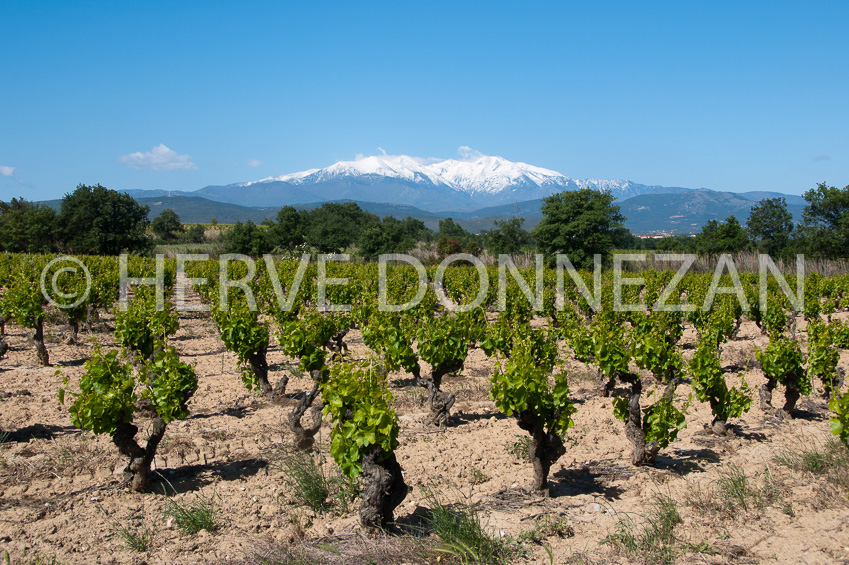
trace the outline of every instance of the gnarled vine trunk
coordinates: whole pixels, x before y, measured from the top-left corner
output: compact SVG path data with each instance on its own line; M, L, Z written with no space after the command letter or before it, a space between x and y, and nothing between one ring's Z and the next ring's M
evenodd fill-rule
M249 358L249 362L253 371L257 378L259 390L261 394L265 395L272 392L272 388L268 380L268 366L266 356L266 349L251 354Z
M518 414L517 419L518 426L529 433L531 437L529 448L529 458L533 466L534 474L532 489L543 496L549 496L548 477L551 466L567 451L562 440L557 434L545 431L544 421L538 416L530 412L526 411Z
M444 368L434 368L431 374L431 378L424 378L417 370L414 375L418 385L427 389L429 394L429 404L431 413L425 423L443 428L447 426L451 408L456 400L453 394L444 392L440 389L442 378L446 375L461 370L464 364L460 363L457 365Z
M72 330L72 335L68 338L67 343L69 345L75 345L77 344L79 329L79 320L75 316L71 316L68 318L68 322Z
M633 446L632 455L632 464L636 466L648 466L653 465L661 447L655 439L646 443L646 433L640 403L642 391L642 382L638 375L630 373L620 373L619 377L621 381L631 384L628 406L628 413L625 425L626 437ZM668 384L662 396L665 399L671 399L677 386L677 378Z
M393 521L394 511L406 497L408 489L403 477L402 470L396 458L394 453L386 454L380 446L374 446L364 454L362 461L362 472L363 488L361 497L362 501L359 513L362 526L371 530L387 528Z
M320 429L322 417L321 412L324 404L320 402L314 405L314 401L318 394L322 376L320 371L315 370L311 372L314 383L312 390L302 397L293 409L289 416L289 426L294 436L294 440L296 448L303 451L309 451L314 446L314 437ZM311 423L305 427L300 421L308 409L310 409Z
M150 469L157 447L165 433L166 423L162 418L156 417L153 421L153 425L151 433L144 448L139 445L135 438L139 428L131 423L120 423L112 436L113 442L122 454L131 459L124 471L124 481L133 492L146 492L149 486L151 473Z
M759 389L761 409L765 412L776 416L782 419L792 419L792 415L797 402L801 396L801 390L794 384L788 384L785 388L785 401L784 406L780 409L775 408L772 404L772 394L778 383L772 379L768 379L766 383L762 384Z
M729 435L729 429L727 426L727 420L715 416L711 424L711 432L718 436L724 436ZM720 406L719 400L712 395L709 399L709 403L713 414L715 414Z
M36 348L37 361L41 366L49 366L49 355L46 347L44 343L44 337L43 320L36 318L34 322L35 333L33 338Z

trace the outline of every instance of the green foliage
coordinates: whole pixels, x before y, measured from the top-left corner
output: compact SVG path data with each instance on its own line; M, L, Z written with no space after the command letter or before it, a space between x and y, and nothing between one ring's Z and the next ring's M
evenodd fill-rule
M162 240L172 240L177 239L177 235L185 231L180 221L178 214L171 208L167 208L161 212L151 223L151 229L158 238Z
M360 234L359 243L361 254L366 257L375 258L382 254L403 253L415 247L417 241L426 241L432 237L432 233L421 221L409 217L402 221L387 215L380 223L369 223Z
M756 349L755 354L762 367L764 373L766 377L786 386L794 386L798 388L803 396L812 393L812 383L802 366L803 356L799 345L797 341L784 337L774 337L764 350Z
M720 223L715 220L709 220L702 228L701 232L694 237L694 245L697 252L702 254L711 255L744 251L751 246L747 233L735 216L730 216Z
M445 316L426 320L417 333L418 351L420 358L430 364L436 372L451 368L461 368L467 356L470 343L468 326L460 316L445 315Z
M840 438L842 444L849 449L849 392L842 394L835 394L829 402L829 408L835 415L830 420L830 429L831 433Z
M219 334L227 349L237 355L241 368L241 377L244 384L249 390L255 390L259 385L259 379L250 362L251 357L258 354L264 355L267 350L269 342L269 330L267 324L259 321L258 312L250 310L247 304L240 300L233 300L228 305L228 310L221 310L215 300L211 305L212 316L219 330Z
M807 328L809 339L808 343L807 366L806 371L808 380L812 382L814 377L820 378L830 391L837 377L837 368L839 360L839 351L835 345L830 326L819 320L815 319L810 321Z
M369 319L367 325L361 327L364 343L372 350L382 355L382 361L387 371L395 371L402 368L409 373L414 373L418 366L418 358L412 347L412 339L403 328L400 316L383 313L377 313Z
M44 314L45 299L37 282L31 281L27 278L21 278L13 282L3 298L3 309L4 313L22 327L34 328L37 322L43 320Z
M325 371L326 359L327 355L323 348L328 341L342 330L350 325L349 319L345 316L328 316L316 311L310 311L300 319L293 313L277 312L278 341L284 354L299 359L299 367L302 371L309 372L318 370Z
M505 368L497 367L491 380L490 396L494 401L497 408L508 416L530 414L541 420L547 431L562 436L574 424L570 416L576 412L574 405L568 398L569 391L566 373L556 375L554 387L549 386L549 377L553 364L551 358L540 355L540 351L534 348L530 338L524 337L517 339Z
M179 419L185 418L189 412L186 404L197 388L198 381L193 367L180 361L176 349L170 346L161 346L151 358L145 360L139 372L138 381L143 387L141 397L150 401L153 405L158 415L167 423Z
M828 186L824 183L819 183L816 188L806 191L803 196L808 203L805 207L802 217L803 221L799 229L804 239L804 246L810 254L826 258L846 257L846 251L849 247L849 185L841 189Z
M291 206L285 206L279 210L276 218L276 222L269 230L273 246L277 249L283 249L292 250L304 243L304 232L307 222L307 213L303 211L300 212Z
M592 346L591 351L593 362L605 377L612 378L621 372L627 372L630 359L629 350L625 337L624 325L613 323L606 323L599 317L599 323L595 323L589 341Z
M225 232L222 237L223 247L224 253L242 254L252 256L259 256L272 251L272 246L266 229L259 227L250 220L248 220L244 223L238 222L230 229Z
M762 199L751 208L750 215L746 225L749 235L757 244L760 251L776 258L785 255L790 244L790 240L794 227L792 215L787 208L787 203L784 197Z
M626 232L622 226L625 219L620 212L620 207L613 204L614 196L610 193L586 188L558 193L543 199L542 209L543 219L531 232L538 244L538 250L552 260L557 253L566 253L575 267L581 269L592 269L594 254L608 255Z
M737 418L749 410L751 403L751 396L747 383L743 379L741 388L728 388L722 371L718 352L712 340L704 339L697 344L696 350L689 363L689 369L692 379L692 387L697 399L702 402L710 402L714 417L725 422L730 418Z
M0 201L0 251L20 253L47 253L56 249L56 212L47 205L28 202L22 198L18 199L12 198L9 203Z
M307 245L315 248L324 253L330 253L341 252L349 246L359 241L363 230L369 225L378 221L377 217L361 209L358 204L351 202L338 203L334 202L325 202L321 207L313 209L308 213L306 225L304 229L304 240Z
M644 419L643 428L646 435L645 442L657 441L660 448L664 448L677 439L678 432L686 427L684 412L675 407L671 397L664 396L654 404L642 410Z
M66 388L59 389L59 401L64 402L66 390L74 399L69 409L72 421L75 426L89 430L96 434L115 432L119 424L132 422L136 403L140 398L150 401L158 415L167 423L188 416L187 402L197 388L197 378L192 367L179 361L179 355L173 347L157 343L157 353L150 359L144 360L136 376L131 362L122 360L117 349L105 354L98 348L84 365L85 373L81 376L79 393L75 393ZM70 384L66 376L63 380L65 388Z
M398 445L397 437L399 430L397 416L394 409L390 408L391 394L386 388L383 375L372 366L359 363L344 362L332 365L329 378L323 382L321 390L325 405L323 414L330 414L333 422L330 452L344 474L352 480L362 472L361 464L364 454L374 446L379 446L386 455L392 453Z
M80 380L80 394L69 393L75 398L69 409L72 422L75 426L89 430L96 434L107 433L111 434L116 431L118 424L131 422L138 397L135 380L132 374L132 364L118 359L119 351L115 350L105 354L99 348L94 351L92 358L83 365L85 371ZM59 402L64 402L65 389L59 389ZM69 386L66 376L63 380L65 387Z
M116 309L115 316L115 338L122 345L141 354L145 358L153 354L155 341L163 341L169 336L175 334L179 326L178 313L167 299L162 309L157 309L155 295L146 288L136 288L136 296L127 306L127 310Z
M680 317L677 322L673 316L660 313L655 313L651 316L636 317L631 345L631 356L639 368L649 370L662 382L668 382L678 374L684 362L676 348L676 343L681 333Z
M516 253L531 245L533 240L529 232L522 227L526 218L511 218L503 221L495 220L493 224L493 228L486 233L485 243L488 250L495 255Z
M63 198L57 220L61 240L69 251L76 254L97 255L117 255L122 252L145 253L151 248L152 243L146 234L149 210L148 206L141 206L129 195L108 189L100 185L88 186L80 184L73 193L67 194Z

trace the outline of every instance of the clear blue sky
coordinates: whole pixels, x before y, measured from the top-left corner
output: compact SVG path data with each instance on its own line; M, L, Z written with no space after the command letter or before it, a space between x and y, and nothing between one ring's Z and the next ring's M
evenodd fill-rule
M849 183L849 2L483 2L479 3L275 2L242 5L214 2L1 2L0 11L0 200L22 195L31 200L58 198L81 183L118 188L189 190L321 167L362 154L388 153L451 158L463 144L484 153L554 169L574 178L624 178L643 183L737 191L770 190L798 194L822 181L841 188Z

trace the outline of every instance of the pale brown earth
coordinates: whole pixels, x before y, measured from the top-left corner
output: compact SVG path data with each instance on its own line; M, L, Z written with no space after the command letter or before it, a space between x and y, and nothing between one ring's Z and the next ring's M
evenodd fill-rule
M132 494L116 486L126 463L108 438L73 428L67 409L56 398L65 374L74 388L96 344L115 348L108 313L92 333L83 332L80 346L64 346L60 318L47 322L51 367L36 367L29 331L7 325L11 350L0 362L0 429L10 433L0 448L0 556L7 550L13 562L93 563L202 563L275 561L274 551L304 543L323 551L327 557L381 551L398 554L386 562L413 562L416 555L435 564L437 554L414 549L417 544L396 536L372 541L361 536L355 502L346 514L337 509L321 515L293 504L277 462L291 439L286 422L289 410L245 391L233 353L226 352L206 314L182 314L180 329L172 342L199 374L199 388L190 403L191 417L169 425L154 464L168 482L157 480L152 494ZM558 518L572 529L542 538L552 553L551 560L541 544L524 543L530 555L515 561L535 563L630 563L640 559L601 541L620 530L622 520L642 524L658 493L673 498L684 521L674 528L676 563L849 563L849 506L846 495L825 479L781 466L774 458L784 450L825 444L829 441L827 404L816 396L801 399L799 418L784 423L765 415L756 404L736 423L737 437L721 440L704 431L711 419L709 406L695 402L687 410L688 427L659 457L655 468L633 468L622 423L612 417L611 400L594 395L594 370L574 361L566 361L578 410L567 436L567 454L551 468L552 497L545 499L528 494L532 466L507 451L522 433L513 420L498 413L487 394L494 363L479 349L472 350L461 377L447 378L444 386L458 395L452 425L442 432L424 428L420 421L426 411L421 390L405 375L392 375L392 389L401 424L398 458L412 491L396 512L398 522L414 525L427 504L422 485L430 485L446 500L467 496L477 503L487 528L495 534L514 537L532 528L538 517ZM183 534L163 514L165 488L184 501L213 496L221 510L221 528L217 533ZM739 384L738 372L744 372L752 388L764 382L754 359L754 347L768 343L753 323L745 322L737 339L724 346L722 356L730 384ZM718 509L717 479L735 465L743 469L753 489L771 488L775 496L759 507ZM145 555L126 549L117 529L156 526L154 550ZM269 351L273 382L292 366L274 344ZM354 356L367 355L358 330L345 338ZM328 467L329 422L325 421L319 440ZM685 358L691 357L694 332L690 327L683 338ZM692 390L687 384L678 388L676 405L682 406ZM307 379L293 377L288 392L306 390ZM840 365L847 369L849 358L844 352ZM783 401L780 387L773 403ZM368 562L349 556L347 563Z

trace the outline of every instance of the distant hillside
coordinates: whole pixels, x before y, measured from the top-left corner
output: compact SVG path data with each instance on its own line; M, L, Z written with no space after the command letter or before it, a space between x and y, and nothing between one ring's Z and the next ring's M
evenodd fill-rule
M709 191L693 191L680 194L644 194L620 202L621 212L627 219L625 224L634 234L658 234L663 233L690 234L700 232L702 226L710 220L722 221L733 215L744 225L749 218L751 207L757 202L743 198L739 194ZM788 208L796 221L800 220L804 206L788 203Z
M776 193L762 192L740 194L700 189L658 194L652 193L639 195L617 202L626 218L625 226L636 235L679 234L698 233L708 220L721 221L734 214L743 225L747 221L751 208L758 199L782 196ZM491 229L495 220L504 220L516 216L525 218L524 229L530 229L542 220L541 198L469 211L446 211L435 213L409 205L356 201L361 208L382 218L388 216L403 219L409 216L422 221L428 228L437 231L440 220L450 217L470 232L477 233ZM196 196L163 196L135 198L139 203L150 207L150 219L156 218L164 209L172 208L185 223L208 223L213 216L220 223L228 224L250 220L256 223L276 218L279 207L250 207L210 200ZM789 208L796 222L800 220L805 201L799 196L786 196ZM309 210L322 206L322 201L295 205L296 209ZM60 200L44 202L58 210ZM351 200L335 200L342 202Z

